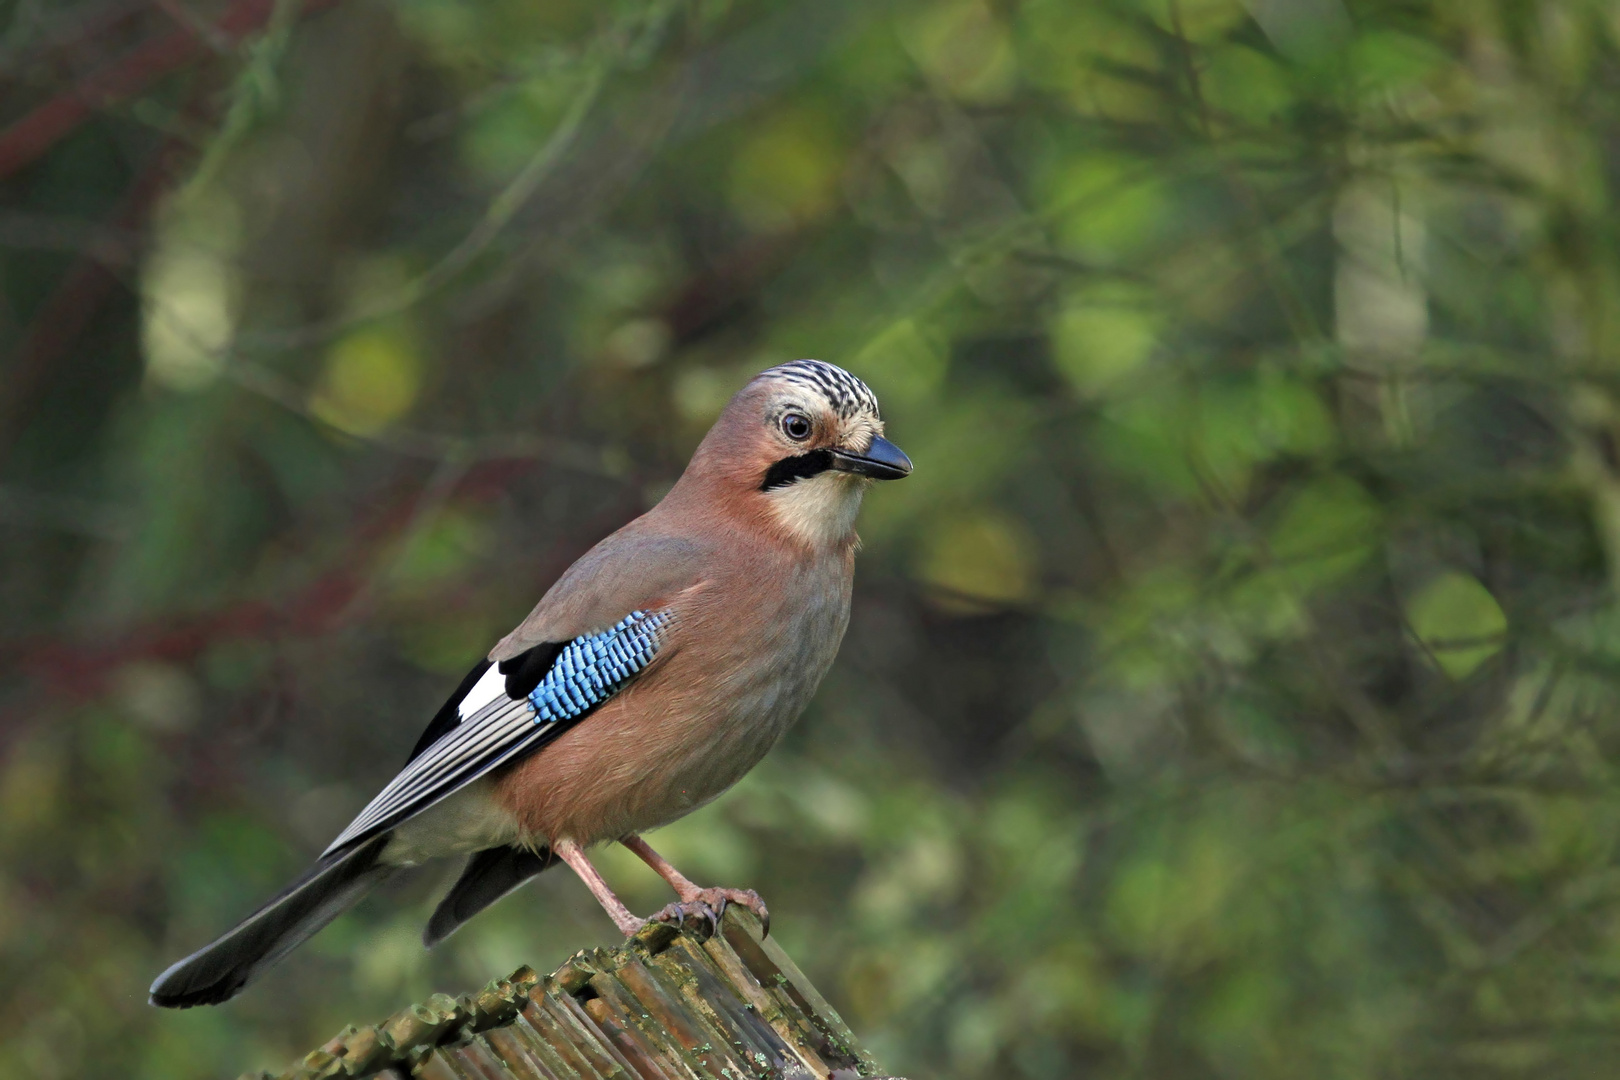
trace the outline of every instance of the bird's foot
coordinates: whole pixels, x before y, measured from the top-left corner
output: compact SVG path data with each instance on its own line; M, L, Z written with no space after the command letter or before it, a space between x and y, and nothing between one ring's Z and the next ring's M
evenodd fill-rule
M718 930L723 909L718 911L701 900L671 902L646 920L647 924L658 923L671 923L682 929L686 928L689 922L701 924L707 923L709 935Z
M686 920L695 918L707 921L713 931L717 931L727 906L736 903L752 911L759 917L765 934L769 934L770 920L769 910L756 891L715 887L695 890L683 896L681 900L670 904L652 916L649 922L672 922L684 928Z
M697 891L683 898L683 902L700 902L716 912L716 926L726 907L734 902L752 911L759 919L762 925L764 934L768 936L770 924L770 915L767 907L757 892L750 890L713 887Z

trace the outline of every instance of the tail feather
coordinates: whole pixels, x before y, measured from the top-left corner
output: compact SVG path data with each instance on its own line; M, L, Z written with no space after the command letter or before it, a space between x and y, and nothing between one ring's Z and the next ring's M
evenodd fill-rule
M470 857L460 877L434 911L424 931L423 942L429 948L438 944L476 914L545 869L555 861L549 849L532 850L511 846L481 850Z
M377 861L388 839L386 834L361 847L322 860L265 905L215 941L171 966L156 979L150 990L150 1003L158 1007L179 1008L221 1003L233 997L271 965L308 939L398 869Z

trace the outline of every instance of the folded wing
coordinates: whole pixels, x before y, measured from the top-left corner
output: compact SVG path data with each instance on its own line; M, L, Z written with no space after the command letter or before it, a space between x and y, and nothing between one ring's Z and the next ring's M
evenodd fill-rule
M652 662L664 644L674 619L670 610L634 611L606 630L581 635L559 645L542 643L529 650L551 658L543 673L534 672L526 653L499 664L500 680L486 662L466 679L453 710L459 721L443 712L434 722L445 729L430 745L420 747L407 764L323 853L323 858L363 842L417 814L508 761L537 750L621 691ZM489 699L468 713L482 689Z

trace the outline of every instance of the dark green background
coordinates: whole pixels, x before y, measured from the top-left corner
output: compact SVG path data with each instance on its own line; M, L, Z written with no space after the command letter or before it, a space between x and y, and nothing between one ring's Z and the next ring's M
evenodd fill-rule
M839 662L801 726L730 795L651 839L694 878L760 889L782 940L887 1066L915 1078L1386 1078L1611 1077L1620 1047L1620 607L1620 233L1620 9L1576 0L1398 3L1280 0L599 3L595 0L344 0L311 14L286 4L242 43L207 35L195 59L108 101L0 184L0 1075L192 1078L283 1065L344 1025L609 940L613 928L571 874L551 872L428 955L417 937L450 865L373 896L227 1007L163 1014L144 1004L146 983L294 875L387 778L458 678L583 549L660 497L726 398L757 369L805 355L840 363L870 382L917 473L867 499L854 616ZM214 23L223 3L0 3L0 134L152 38ZM638 911L669 899L647 870L615 849L600 864Z

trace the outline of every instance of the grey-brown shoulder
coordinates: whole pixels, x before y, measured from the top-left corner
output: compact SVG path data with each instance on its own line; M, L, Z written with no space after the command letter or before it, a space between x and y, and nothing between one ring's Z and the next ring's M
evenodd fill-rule
M572 565L546 593L530 614L488 654L492 662L510 659L543 642L561 642L612 625L634 610L648 610L668 597L703 580L709 552L707 546L690 538L650 533L630 526L604 539Z

